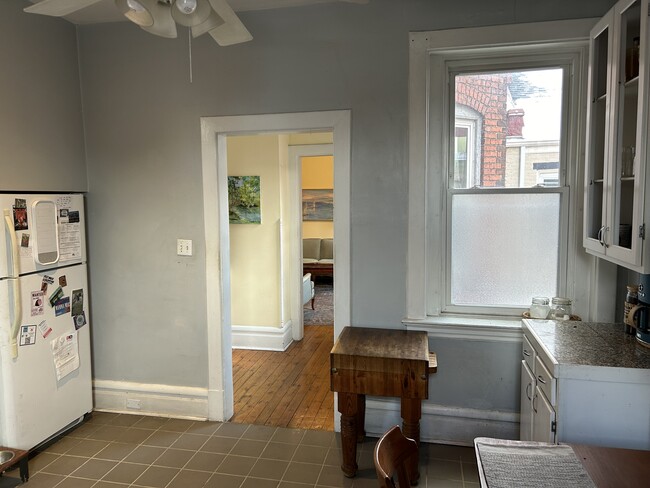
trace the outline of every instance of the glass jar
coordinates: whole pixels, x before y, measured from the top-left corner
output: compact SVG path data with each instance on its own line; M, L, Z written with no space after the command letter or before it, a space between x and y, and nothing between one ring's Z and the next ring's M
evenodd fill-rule
M572 303L571 299L560 297L554 297L552 300L550 314L549 318L555 320L570 320L572 312Z
M542 319L546 319L550 311L549 298L545 297L533 297L531 305L529 311L531 318Z

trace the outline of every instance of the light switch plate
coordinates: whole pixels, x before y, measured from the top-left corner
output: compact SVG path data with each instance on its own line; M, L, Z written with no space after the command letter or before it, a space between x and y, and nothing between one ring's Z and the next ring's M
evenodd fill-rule
M192 256L192 240L184 239L177 239L177 255L182 256Z

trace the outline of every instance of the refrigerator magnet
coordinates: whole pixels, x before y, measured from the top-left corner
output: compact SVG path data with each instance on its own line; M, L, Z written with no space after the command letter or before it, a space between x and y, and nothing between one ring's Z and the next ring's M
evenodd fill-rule
M55 310L55 316L59 316L70 312L70 298L68 297L63 297L57 301L54 306Z
M43 291L35 291L31 293L31 316L36 316L44 314L44 303L45 299Z
M73 320L75 327L76 331L82 327L86 324L85 312L82 311L81 314L73 316Z
M21 237L21 247L25 248L29 247L30 236L31 235L27 233L23 233Z
M36 325L23 325L21 327L19 345L22 346L31 345L35 344L36 338Z
M23 231L28 229L27 210L26 208L18 208L14 207L13 211L14 215L14 227L15 231Z
M65 275L63 275L59 277L59 284L62 288L63 287L67 286L67 279Z
M72 316L77 316L83 314L83 289L72 290Z
M46 275L44 275L42 279L41 290L44 294L47 293L48 287L50 285L54 283L54 278L50 276Z
M48 300L51 306L54 307L57 301L63 297L64 293L61 287L59 286L50 296Z
M43 338L47 338L47 337L52 331L52 330L49 326L45 320L41 322L40 322L38 326L39 329Z

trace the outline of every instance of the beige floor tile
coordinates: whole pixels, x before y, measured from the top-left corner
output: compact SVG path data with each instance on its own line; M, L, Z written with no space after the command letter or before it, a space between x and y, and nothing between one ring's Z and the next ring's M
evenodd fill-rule
M301 429L278 429L274 434L271 439L272 442L275 442L291 444L299 444L305 435L305 431Z
M245 479L243 484L241 488L276 488L280 482L279 480L272 480L253 478L249 478L251 477Z
M268 443L267 441L261 441L245 439L239 439L235 445L230 452L230 454L237 455L255 457L259 457L266 447Z
M28 462L30 474L34 474L41 470L48 465L60 457L61 455L47 452L42 452L31 458Z
M247 424L238 424L226 422L221 424L219 428L215 433L215 435L223 437L231 437L240 438L249 427Z
M142 444L145 445L161 447L169 447L180 437L181 433L170 431L165 431L157 430L152 433L146 440L142 441Z
M175 449L170 448L163 452L161 456L156 459L153 464L159 466L163 466L175 468L180 468L184 467L187 462L191 459L194 454L194 451Z
M128 428L123 434L112 440L119 442L139 444L152 435L155 431L151 429L144 429L132 427Z
M237 442L237 438L221 437L217 436L213 436L201 447L201 451L217 453L226 454L230 453L230 452Z
M111 421L111 425L128 427L132 426L144 418L145 417L141 415L129 414L119 414L115 419Z
M222 473L214 473L206 483L203 488L240 488L245 478L242 476L230 475Z
M172 444L172 448L183 449L198 450L210 439L210 435L204 435L184 433Z
M283 481L288 481L304 483L315 484L320 474L322 466L317 464L297 463L291 461L283 477Z
M68 475L70 474L88 461L88 458L76 457L63 455L51 463L44 467L41 471L45 473L64 475Z
M317 486L341 488L351 488L354 480L346 477L339 466L323 466L317 482Z
M219 428L221 426L221 422L203 421L195 421L188 429L185 433L192 434L211 435L215 433Z
M107 473L116 466L117 462L113 461L95 459L91 459L72 473L72 476L99 480Z
M125 488L129 486L129 484L116 483L100 480L94 486L93 484L93 488Z
M427 473L428 479L435 478L453 480L462 480L461 462L433 459L428 462L427 467Z
M66 453L67 455L71 455L87 457L92 457L109 445L109 442L90 439L82 439L79 443L71 447Z
M173 479L180 470L179 469L156 466L150 466L134 483L135 486L140 486L156 488L163 488Z
M277 480L281 480L288 466L289 462L280 460L258 459L249 474L251 477Z
M166 488L197 488L202 487L207 480L211 477L211 473L201 471L181 470Z
M132 426L139 428L151 429L155 430L159 428L169 420L163 417L145 416L139 420Z
M44 452L52 453L57 454L64 454L70 449L81 442L81 439L77 438L69 437L63 437L55 442L47 448Z
M196 452L186 465L186 469L215 472L224 460L227 455L223 454L206 452Z
M112 482L129 484L135 481L148 467L147 465L130 463L126 462L121 462L103 477L103 480Z
M269 442L267 446L262 453L260 457L267 459L273 459L290 461L293 457L297 449L297 445L288 444L275 442Z
M158 429L162 430L182 433L187 431L194 423L194 421L182 419L175 419L171 418Z
M132 444L111 442L102 450L94 456L97 459L103 459L116 461L120 461L130 454L137 447L136 444Z
M90 488L96 484L97 480L93 479L78 478L72 477L67 477L62 480L60 484L56 485L57 488Z
M134 463L148 464L152 464L165 450L165 448L158 447L152 446L137 446L123 461Z
M29 477L27 484L22 484L27 488L51 488L55 486L61 482L65 477L61 475L51 474L41 472Z
M244 476L248 475L256 461L256 459L251 457L238 456L228 455L216 471L220 473Z
M247 439L263 441L269 441L277 429L277 427L258 425L250 425L246 431L242 434L242 438Z

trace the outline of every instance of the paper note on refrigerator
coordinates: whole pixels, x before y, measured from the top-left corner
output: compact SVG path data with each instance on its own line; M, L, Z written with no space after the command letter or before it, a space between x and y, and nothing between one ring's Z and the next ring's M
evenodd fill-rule
M78 219L76 223L60 223L59 230L59 239L60 261L67 261L79 259L81 256L81 228Z
M78 335L76 331L63 335L51 341L51 346L56 372L57 381L59 381L74 371L78 369L80 364L78 350Z

